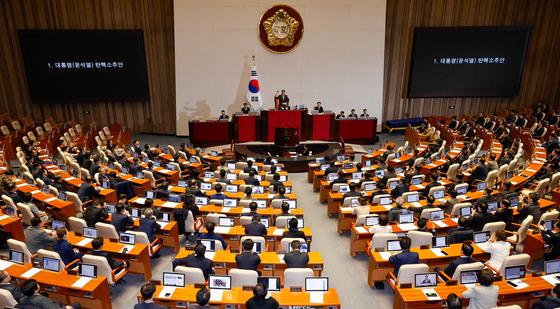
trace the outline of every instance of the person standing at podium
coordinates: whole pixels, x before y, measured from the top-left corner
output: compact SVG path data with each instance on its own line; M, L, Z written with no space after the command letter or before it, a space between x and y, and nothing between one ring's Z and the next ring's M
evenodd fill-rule
M319 113L324 113L323 106L322 108L321 103L319 100L316 104L316 107L315 105L314 110L318 112Z
M225 110L221 110L221 113L219 117L219 120L229 120L229 116L226 114Z
M281 90L280 94L275 96L275 102L278 109L283 110L287 110L289 107L289 99L285 92L285 90Z
M248 105L248 103L246 102L244 103L243 104L243 108L242 106L241 112L246 115L250 113L251 109Z

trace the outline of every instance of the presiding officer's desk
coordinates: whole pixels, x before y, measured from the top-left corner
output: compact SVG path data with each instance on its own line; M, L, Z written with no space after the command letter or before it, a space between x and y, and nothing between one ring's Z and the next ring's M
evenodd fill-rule
M460 257L462 244L452 244L446 248L441 248L441 251L447 253L447 255L439 254L438 249L433 250L429 249L411 248L410 251L419 253L420 263L424 263L428 265L433 272L436 267L443 269L452 261ZM368 284L370 287L376 282L385 281L388 273L393 271L394 265L388 261L389 256L393 254L392 252L377 252L372 248L369 253ZM488 257L489 255L485 253L475 244L473 244L474 252L472 256L475 259L480 259ZM395 254L401 251L394 251Z
M336 289L332 288L323 294L323 303L312 303L310 300L310 292L291 292L290 289L284 288L279 292L271 292L271 296L282 306L309 307L318 307L332 309L341 307L340 301L338 297ZM157 284L154 299L155 303L163 305L170 308L186 308L189 304L196 304L196 294L199 289L193 285L188 285L183 288L176 288L172 294L168 297L160 297L163 286ZM230 290L224 290L222 297L218 300L210 299L210 304L218 306L220 308L226 308L226 305L234 305L228 308L245 308L245 304L253 295L252 290L245 290L239 287L234 287ZM138 300L141 301L141 295L138 293Z
M492 284L499 287L498 306L518 305L524 308L530 308L530 303L550 293L553 285L545 280L541 277L535 277L528 275L521 280L530 286L518 290L508 284L504 280L496 281ZM455 285L447 286L443 283L439 283L437 287L430 288L436 291L441 300L428 301L421 288L404 288L396 287L395 293L393 309L412 308L447 308L445 301L448 295L454 293L460 296L468 288L463 285ZM463 306L468 303L468 299L463 299Z
M261 271L262 276L274 276L283 278L283 273L286 268L286 264L283 259L283 255L277 254L277 252L261 252L259 255L261 259L261 264L258 266L258 270ZM239 253L234 253L228 250L220 250L222 251L210 252L206 252L206 257L213 261L216 274L227 275L231 269L238 268L234 257ZM308 267L314 270L314 276L321 276L324 266L324 262L320 252L309 252L309 260ZM183 258L193 253L193 251L182 248L175 258Z
M20 286L26 281L30 279L36 279L41 288L41 292L48 292L49 298L57 300L64 304L79 302L84 309L88 308L95 309L99 308L108 309L112 308L109 290L106 278L102 276L98 276L97 278L93 278L82 287L72 286L76 281L80 279L80 276L69 274L63 271L57 273L45 270L41 270L37 273L30 277L24 274L28 271L33 268L33 264L23 264L25 265L16 264L6 261L0 261L0 268L8 272L12 278L13 283Z
M152 276L149 252L149 250L146 244L135 244L133 248L124 253L123 254L123 249L128 246L118 242L114 242L108 239L104 239L102 250L111 254L111 256L130 262L129 272L143 275L145 280L150 280ZM76 235L74 232L67 232L68 240L73 246L78 248L82 251L92 250L91 241L87 242L84 241L85 237Z
M245 227L240 225L236 225L232 227L216 227L215 233L223 236L227 244L230 249L238 250L242 247L240 241L243 236L245 236ZM273 226L267 228L267 233L264 237L267 245L268 245L268 251L276 251L280 250L280 245L282 237L284 231L287 231L287 229L280 229ZM306 236L306 240L308 244L308 248L311 249L311 243L312 239L311 230L309 227L305 227L299 230L304 232ZM202 231L206 234L206 228Z

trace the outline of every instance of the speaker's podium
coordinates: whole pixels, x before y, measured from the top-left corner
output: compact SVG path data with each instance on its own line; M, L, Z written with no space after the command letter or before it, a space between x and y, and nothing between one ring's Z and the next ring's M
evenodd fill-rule
M276 128L275 133L274 146L281 148L294 148L298 145L300 141L298 132L298 128Z
M276 128L284 128L282 129L291 128L296 129L298 140L302 140L302 125L304 122L304 117L307 113L307 109L299 109L295 110L265 110L261 111L262 131L262 140L266 142L274 142L275 140Z

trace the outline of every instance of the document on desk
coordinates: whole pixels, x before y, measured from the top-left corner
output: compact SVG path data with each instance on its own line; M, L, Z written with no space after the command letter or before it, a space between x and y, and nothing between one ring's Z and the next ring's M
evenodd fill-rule
M518 279L514 280L510 280L505 282L508 283L510 282L516 285L517 286L514 286L510 284L510 286L517 290L523 289L527 287L529 287L529 285L521 280L522 279Z
M224 213L229 213L231 209L230 207L222 207L221 212Z
M411 223L406 223L404 224L399 224L397 225L400 229L404 231L417 230L418 228L415 224Z
M215 256L216 252L205 252L205 257L211 260L213 260Z
M19 183L21 184L17 184L16 187L17 188L19 188L24 187L28 185L27 183Z
M72 177L68 177L64 179L66 181L70 181L76 179L75 177L71 176Z
M311 292L309 292L310 298L310 303L324 304L324 292L320 291L321 292L315 291Z
M441 300L441 298L438 294L434 289L421 289L423 293L429 301Z
M432 223L433 223L439 227L446 227L449 225L445 223L446 222L440 221L432 221Z
M380 256L381 256L382 260L389 260L389 259L391 256L392 255L391 252L379 252Z
M281 263L285 263L284 258L284 254L277 254L278 258Z
M526 171L534 173L538 172L537 171L533 169L527 168Z
M340 207L341 212L346 213L352 213L352 207Z
M360 234L362 234L369 233L369 232L365 227L361 226L357 227L355 227L356 231Z
M419 189L423 189L426 187L423 185L419 184L415 186Z
M394 207L391 205L384 205L384 208L388 209L386 210L390 210Z
M177 287L171 286L164 286L158 295L158 298L168 298L172 297L173 294L176 288Z
M93 239L91 238L85 238L83 239L77 243L77 246L79 246L83 247L87 245L92 242Z
M79 279L75 281L72 285L72 287L81 288L82 288L93 279L89 277L80 277Z
M32 193L30 194L34 195L41 192L41 190L35 190L30 192Z
M13 265L15 264L12 262L1 260L0 261L0 270L4 270L8 268Z
M138 198L136 199L135 199L133 203L142 204L146 203L145 202L145 198Z
M161 205L164 207L175 208L180 203L166 201L166 202Z
M5 219L12 218L10 216L6 215L1 215L0 217L0 221Z
M169 170L164 168L161 169L157 172L168 174L172 171Z
M215 233L221 234L225 234L229 233L230 229L231 229L230 227L218 226L216 227L215 228Z
M422 207L422 204L418 202L415 202L411 203L414 207Z
M210 289L210 294L211 294L210 298L210 302L218 302L222 301L224 290L216 289Z
M155 221L160 225L160 229L164 229L169 223L170 222Z
M282 236L284 232L284 229L276 228L273 233L274 236Z
M440 248L432 248L430 249L434 254L435 255L439 257L444 256L446 256L442 251Z
M57 197L51 197L47 199L44 201L48 203L56 200L57 200Z
M31 278L35 275L41 271L41 270L42 269L33 267L21 275L24 278Z
M557 278L557 276L560 277L558 274L553 274L549 275L545 275L541 277L542 279L546 281L553 286L557 285L555 284L560 284L560 279Z
M450 219L456 223L458 223L459 219L460 218L454 217L456 218L452 218Z
M250 208L243 208L242 211L242 213L249 213L250 212Z

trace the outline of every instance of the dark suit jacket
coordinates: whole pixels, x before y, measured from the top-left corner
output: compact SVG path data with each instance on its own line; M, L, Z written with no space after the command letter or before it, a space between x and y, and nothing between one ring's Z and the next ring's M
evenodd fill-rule
M213 262L209 259L208 259L203 256L199 257L192 254L184 258L175 259L172 263L172 268L174 269L178 266L182 266L198 268L202 270L204 275L205 279L208 280L209 275L214 273L212 266Z
M478 165L475 169L472 174L475 180L476 179L481 180L485 180L488 173L488 168L487 166L483 164L484 165Z
M139 219L140 223L139 227L139 231L145 232L147 236L151 243L155 240L155 233L160 229L160 225L154 220L150 218L147 218L143 217Z
M95 227L96 222L101 222L105 219L108 218L108 213L107 209L101 208L99 208L95 206L90 206L88 207L87 207L84 213L84 219L89 227Z
M53 300L45 296L41 295L33 295L31 296L23 296L18 306L22 306L22 308L28 308L49 309L58 309L63 308L60 304Z
M169 192L167 190L157 189L154 193L154 197L157 199L163 199L167 200L169 195Z
M20 288L20 287L14 285L10 283L6 283L8 284L0 284L0 289L3 289L9 291L17 302L20 302L21 298L24 296Z
M459 265L473 263L477 262L477 260L475 260L470 257L460 257L455 260L450 262L450 264L446 267L445 272L449 277L452 277L456 269Z
M267 230L265 226L262 224L257 222L253 222L245 226L245 234L248 236L264 236L267 234Z
M471 226L475 232L477 232L481 231L485 224L490 222L494 222L495 220L494 216L492 214L488 213L478 213L471 217Z
M102 251L95 251L95 250L90 253L93 255L105 257L107 260L109 265L113 270L124 265L122 261L116 261L112 258L108 252Z
M261 259L258 255L251 252L243 252L235 256L235 260L237 264L237 268L241 269L252 270L257 270L258 265L261 263Z
M305 234L304 232L297 229L291 230L293 229L289 229L289 230L284 232L282 236L282 238L301 238L306 239Z
M134 223L133 218L119 213L114 213L112 216L111 224L114 225L116 230L119 234L126 231L129 228L133 226Z
M226 249L227 245L222 235L214 233L205 233L207 234L203 234L199 237L202 239L208 239L213 240L220 241L222 245L224 250Z
M141 304L136 304L134 305L134 309L163 309L168 308L161 305L153 303L139 303Z
M457 228L453 228L449 230L449 234L451 238L452 243L461 243L465 241L466 240L473 240L473 230L468 228L463 227L459 227Z
M97 194L97 192L93 186L90 183L84 182L80 185L80 187L78 191L78 195L80 199L82 202L86 202L93 199Z
M252 297L245 304L247 309L274 309L279 308L279 304L273 297L265 298L264 300L260 299L255 298L257 297Z
M257 168L251 167L245 167L243 170L244 173L250 173L252 171L256 174L259 172L255 169Z
M531 308L534 309L552 309L560 307L560 299L558 298L554 298L550 296L547 297L534 303Z
M389 262L393 264L394 266L394 270L393 272L395 276L397 275L399 270L402 265L412 264L416 264L420 263L418 253L414 252L410 252L409 250L404 250L404 251L398 254L394 255L389 258Z
M260 184L259 180L255 178L249 177L245 179L245 183L248 185L259 186Z
M54 249L60 256L62 260L66 265L73 261L77 259L80 259L82 255L78 254L73 251L74 247L66 240L62 239L63 240L57 240L54 245Z
M307 253L303 253L298 251L288 252L284 257L284 261L285 261L287 265L287 268L307 268L308 266L309 261L309 257Z

